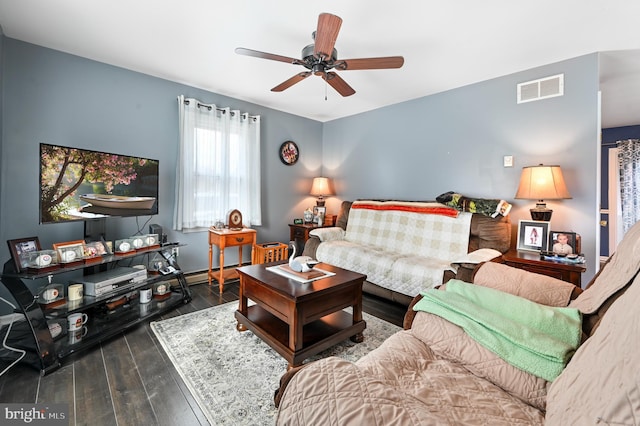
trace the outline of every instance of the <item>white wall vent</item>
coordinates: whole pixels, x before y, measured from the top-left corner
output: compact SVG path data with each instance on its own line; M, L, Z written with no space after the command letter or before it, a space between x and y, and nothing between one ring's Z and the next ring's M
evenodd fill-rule
M564 73L539 79L517 84L517 104L528 102L560 96L563 96L564 92Z

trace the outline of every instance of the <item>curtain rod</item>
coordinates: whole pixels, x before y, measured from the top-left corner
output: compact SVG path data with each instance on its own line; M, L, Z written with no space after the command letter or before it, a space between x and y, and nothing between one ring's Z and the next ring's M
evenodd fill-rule
M202 107L206 107L209 111L213 108L209 105L203 104L199 102L198 101L196 105L198 108ZM249 113L244 113L246 114L248 118L252 118L254 121L259 117L257 116L252 116L247 114ZM223 114L226 113L226 109L222 108L216 108L216 110L222 112ZM190 104L190 100L186 99L185 98L184 102L187 106ZM235 114L232 110L231 113L232 117Z
M625 139L624 139L613 142L602 143L601 146L612 146L617 145L621 142L623 142L629 140L640 140L640 139L634 138L627 138Z

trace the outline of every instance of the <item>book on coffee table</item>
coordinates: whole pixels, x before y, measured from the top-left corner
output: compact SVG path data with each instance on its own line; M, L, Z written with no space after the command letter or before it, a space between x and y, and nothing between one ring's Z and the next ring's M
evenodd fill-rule
M335 273L328 271L323 270L319 268L314 268L307 272L297 272L290 268L288 264L282 264L265 268L270 271L278 274L295 280L302 283L310 282L319 279L335 275Z

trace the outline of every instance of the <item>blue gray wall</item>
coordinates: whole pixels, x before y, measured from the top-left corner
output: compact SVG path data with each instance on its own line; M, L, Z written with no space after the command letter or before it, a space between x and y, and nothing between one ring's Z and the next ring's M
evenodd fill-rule
M573 199L547 203L554 211L550 229L577 232L583 236L582 248L589 261L588 270L582 279L586 281L594 274L596 258L596 215L599 201L598 164L598 55L593 54L506 76L327 123L324 127L323 148L325 174L336 179L337 197L328 200L329 209L341 199L368 197L412 199L433 199L442 192L455 191L471 196L506 199L513 203L512 219L515 224L520 219L530 220L529 208L536 202L514 199L522 167L541 163L561 165ZM559 74L565 74L565 96L516 105L516 83ZM503 168L503 155L514 155L514 168Z
M179 264L188 272L205 270L208 266L208 236L206 232L184 234L171 231L174 200L174 188L178 133L177 120L177 97L180 93L203 101L262 116L262 131L263 225L258 230L258 241L289 241L288 223L302 214L297 206L305 200L314 201L308 194L312 177L320 173L322 123L198 89L11 39L4 38L2 60L4 123L2 138L1 188L0 258L3 262L11 257L4 240L38 235L43 247L49 248L53 243L81 239L84 234L83 222L40 225L38 213L39 159L39 143L43 142L158 159L160 163L159 214L152 217L128 218L111 218L107 220L107 238L118 238L135 233L148 219L168 229L169 240L188 244L180 250ZM277 150L284 140L295 140L300 147L301 160L291 167L281 164ZM237 264L237 250L232 248L225 252L225 263ZM250 259L250 250L244 250L245 261ZM214 255L214 267L218 266L218 257Z
M311 178L321 173L335 179L337 195L327 200L328 212L336 214L340 200L367 197L418 199L431 199L445 191L453 190L474 196L500 198L515 202L512 220L528 219L532 201L513 201L521 167L541 163L562 165L573 200L547 203L554 209L552 228L575 231L583 235L583 250L590 261L585 281L593 275L596 256L596 215L598 204L597 124L598 54L584 56L323 124L205 91L5 38L2 52L3 96L2 161L0 195L0 240L38 235L44 246L83 237L82 223L38 225L38 148L40 141L160 159L160 214L150 219L168 228L172 221L177 144L176 95L181 94L262 116L263 227L258 228L259 241L288 241L288 224L314 202L308 194ZM565 72L565 96L521 105L515 104L516 83ZM183 234L169 231L170 239L189 244L181 250L180 263L187 272L207 269L208 261L207 233ZM287 138L299 143L302 158L295 166L284 166L278 159L277 148ZM110 235L120 236L135 232L147 218L108 219ZM514 155L514 168L502 168L502 155ZM0 259L9 259L8 249L1 245ZM233 250L226 257L228 263L236 262Z

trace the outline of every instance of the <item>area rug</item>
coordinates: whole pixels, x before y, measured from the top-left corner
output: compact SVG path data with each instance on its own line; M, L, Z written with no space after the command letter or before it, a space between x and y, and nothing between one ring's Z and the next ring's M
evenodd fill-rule
M212 425L274 425L276 410L273 401L274 390L278 387L280 377L286 371L287 363L281 356L250 331L237 332L234 314L239 302L231 302L226 304L152 323L151 327L170 359ZM354 361L377 347L388 337L401 328L363 312L367 327L363 333L365 338L362 343L357 344L347 340L315 356L310 360L331 356L337 356Z

